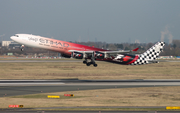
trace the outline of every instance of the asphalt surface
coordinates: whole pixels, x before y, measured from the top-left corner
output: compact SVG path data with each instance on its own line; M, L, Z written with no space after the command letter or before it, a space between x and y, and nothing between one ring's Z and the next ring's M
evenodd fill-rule
M47 93L56 92L73 91L84 90L103 89L120 88L124 88L143 87L149 87L168 86L180 86L180 80L145 80L141 79L137 80L81 80L76 79L72 80L0 80L0 97L8 96L23 95L28 94Z

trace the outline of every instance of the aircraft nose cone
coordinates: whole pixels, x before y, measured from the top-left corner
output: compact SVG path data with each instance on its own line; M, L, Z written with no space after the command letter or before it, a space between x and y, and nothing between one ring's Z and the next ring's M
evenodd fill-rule
M9 37L12 39L10 40L15 40L15 37L13 36Z

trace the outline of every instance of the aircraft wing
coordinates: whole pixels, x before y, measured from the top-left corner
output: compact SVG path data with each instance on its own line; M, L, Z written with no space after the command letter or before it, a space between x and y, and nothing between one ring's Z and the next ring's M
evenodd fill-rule
M83 51L73 50L69 50L69 52L74 52L85 53L89 53L89 54L94 52L92 51Z
M136 51L140 48L136 48L136 49L124 51L97 51L99 52L107 54L118 54L129 53L133 51ZM89 54L95 52L93 51L81 51L73 50L69 50L69 52L74 52L85 53Z
M113 54L118 54L129 53L133 51L136 51L140 48L135 48L137 49L129 50L117 51L102 51L102 53ZM100 50L99 52L101 52Z

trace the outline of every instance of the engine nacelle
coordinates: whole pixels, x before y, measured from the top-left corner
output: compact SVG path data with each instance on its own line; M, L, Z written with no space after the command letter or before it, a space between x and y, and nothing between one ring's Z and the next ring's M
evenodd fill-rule
M84 54L82 53L76 52L72 52L71 57L78 59L83 59L84 58Z
M94 57L98 59L104 59L105 57L105 53L100 52L96 51L94 53Z

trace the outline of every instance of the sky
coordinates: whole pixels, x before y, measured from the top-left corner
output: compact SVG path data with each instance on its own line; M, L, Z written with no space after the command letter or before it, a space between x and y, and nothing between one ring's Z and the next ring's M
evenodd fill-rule
M156 42L161 40L171 43L173 39L180 39L180 0L0 0L0 40L10 40L10 36L15 34L22 33L37 35L67 41L78 41L82 42L93 41L93 42L98 41L110 43L118 43L131 42L129 43L139 42L143 43Z

